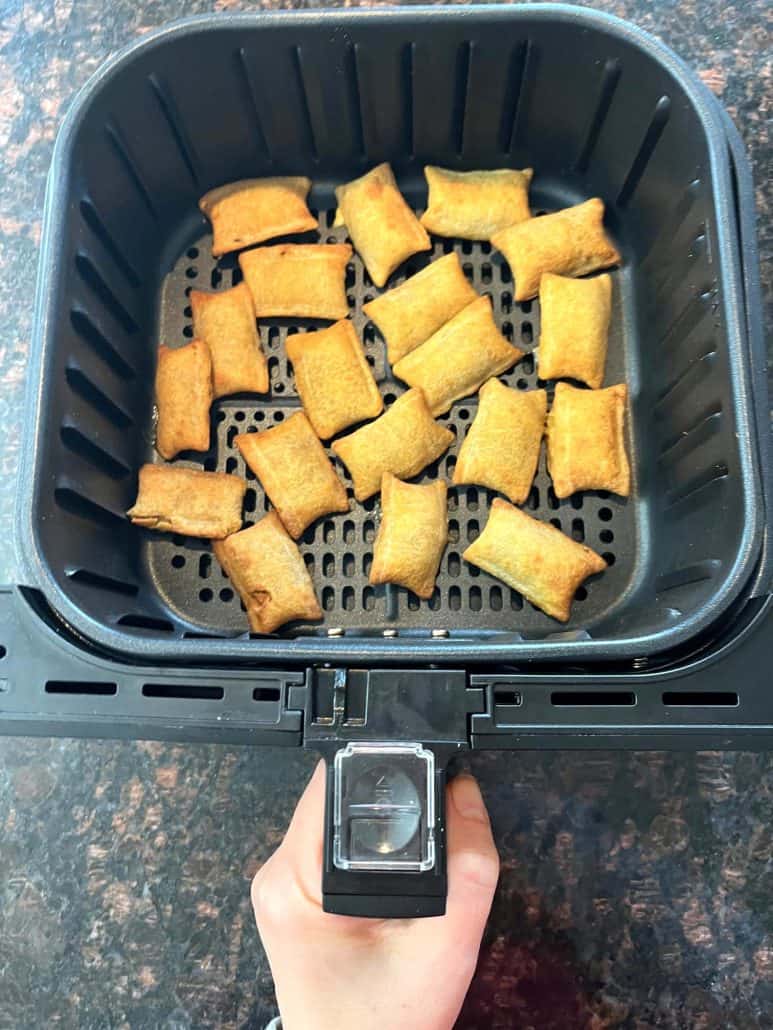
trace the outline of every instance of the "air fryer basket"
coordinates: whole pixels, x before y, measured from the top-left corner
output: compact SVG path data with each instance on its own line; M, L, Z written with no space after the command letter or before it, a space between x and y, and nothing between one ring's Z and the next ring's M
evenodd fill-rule
M49 184L35 339L35 380L20 510L20 544L33 583L74 630L115 651L166 659L239 658L479 661L647 655L687 640L718 618L750 583L760 553L765 517L755 440L753 401L725 129L716 103L667 49L617 20L576 8L525 5L517 7L193 18L142 40L107 65L80 94L59 136ZM629 502L599 493L557 501L542 463L527 508L603 553L612 566L578 594L569 626L561 627L482 572L466 567L459 554L485 523L492 493L478 488L455 488L449 495L450 540L433 599L421 603L400 588L372 588L366 580L379 513L377 499L311 527L301 544L326 616L320 628L291 626L275 638L248 638L239 604L204 542L144 533L123 518L136 490L136 468L153 457L152 386L156 342L181 343L191 335L188 289L229 287L240 275L233 257L214 261L196 199L213 185L248 176L291 173L311 175L322 241L346 238L333 224L333 187L383 160L391 160L404 191L418 211L425 202L421 169L427 161L455 168L534 166L533 205L545 211L599 194L607 203L609 228L624 253L624 265L614 274L615 300L607 382L627 381L631 390L630 441L636 490ZM232 437L279 421L298 405L285 353L286 335L314 324L279 320L260 324L271 369L271 399L230 398L214 406L212 451L188 464L246 473ZM529 350L539 337L539 302L515 304L509 268L488 245L435 241L433 257L454 246L478 291L490 293L502 332ZM356 256L346 279L353 317L386 398L403 390L386 365L383 344L361 309L375 291ZM460 441L475 412L475 399L456 403L447 419ZM533 354L504 378L521 389L538 385ZM256 520L267 507L260 485L250 476L245 518ZM427 475L451 473L456 446ZM429 259L425 256L399 270L390 286Z

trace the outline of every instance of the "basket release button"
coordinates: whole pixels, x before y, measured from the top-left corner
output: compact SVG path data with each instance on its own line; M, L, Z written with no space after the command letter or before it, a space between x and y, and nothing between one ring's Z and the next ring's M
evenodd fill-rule
M333 859L335 867L345 870L389 872L425 872L433 868L435 861L435 761L433 753L414 743L350 743L336 753L334 763L333 829Z

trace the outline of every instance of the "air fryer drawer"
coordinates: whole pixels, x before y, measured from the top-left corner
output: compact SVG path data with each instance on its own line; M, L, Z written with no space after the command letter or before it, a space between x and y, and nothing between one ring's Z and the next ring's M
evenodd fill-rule
M80 94L60 132L50 179L34 346L37 365L19 541L34 583L69 624L104 647L162 658L447 660L644 656L690 638L723 613L744 588L757 561L765 516L756 454L729 162L721 113L707 93L664 47L620 22L583 10L546 6L208 17L183 22L142 40L109 63ZM233 256L215 261L197 199L214 185L251 175L309 174L321 241L346 238L333 224L333 187L383 160L391 160L406 195L418 211L427 201L421 171L427 161L455 168L534 166L533 205L547 211L599 194L607 203L609 228L625 258L614 276L614 309L606 383L627 381L631 392L629 421L635 490L629 501L595 492L558 502L542 460L528 509L603 553L611 567L577 596L569 625L560 626L459 556L486 521L491 491L454 487L448 495L451 537L433 598L422 603L402 589L369 586L367 575L379 513L377 499L310 527L301 545L326 615L320 627L288 627L276 638L249 638L240 606L205 542L145 533L123 517L136 492L136 469L153 455L153 361L159 338L174 345L191 336L188 289L229 287L240 275ZM232 437L247 427L266 428L299 406L285 352L286 334L309 326L301 320L260 321L272 378L271 399L229 398L214 405L212 452L187 464L246 473ZM509 268L489 245L436 240L432 257L453 246L477 290L491 294L498 325L529 351L539 338L539 302L515 303ZM381 339L361 310L375 290L356 255L346 279L353 318L386 398L405 389L390 373ZM458 442L426 476L448 475L477 402L457 402L446 419ZM533 354L503 379L520 389L539 385ZM255 521L267 507L255 478L249 482L245 518ZM391 287L428 259L416 258L389 280Z

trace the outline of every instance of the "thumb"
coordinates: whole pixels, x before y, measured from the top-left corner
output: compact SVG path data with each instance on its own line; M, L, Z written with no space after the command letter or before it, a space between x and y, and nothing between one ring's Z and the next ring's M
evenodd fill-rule
M480 939L490 910L499 875L499 858L494 842L487 810L476 780L470 774L462 773L449 784L446 795L447 853L448 886L447 917L467 936Z

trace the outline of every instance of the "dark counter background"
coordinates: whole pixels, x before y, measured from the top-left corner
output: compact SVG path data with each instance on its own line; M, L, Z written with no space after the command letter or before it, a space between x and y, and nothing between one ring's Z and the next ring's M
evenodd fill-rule
M471 756L489 805L502 858L502 875L476 980L460 1023L464 1028L533 1027L539 1030L616 1028L773 1028L773 757L743 753L665 754L567 753ZM261 1027L274 1012L271 979L252 921L248 895L250 877L279 841L314 759L294 751L0 737L0 1030L45 1027ZM10 545L16 461L46 172L56 131L73 93L108 55L143 32L186 13L280 7L280 3L72 0L0 0L0 541L0 581L12 580L17 566ZM773 277L771 103L773 68L773 12L767 1L627 0L595 4L655 32L691 63L732 114L754 161L766 305L770 316Z

